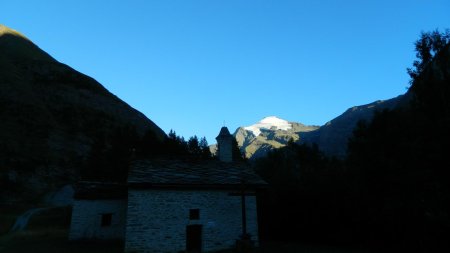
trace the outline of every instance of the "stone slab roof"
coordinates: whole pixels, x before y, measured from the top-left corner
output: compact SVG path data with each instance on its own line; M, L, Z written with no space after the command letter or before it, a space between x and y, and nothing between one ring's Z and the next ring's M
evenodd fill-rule
M246 186L260 187L268 184L258 176L247 164L235 162L231 163L226 163L215 160L201 161L197 160L167 159L159 159L151 161L145 160L134 161L131 165L127 183L131 186L143 186L154 187L158 186L185 187L193 186L200 187L232 187L241 186L243 179Z

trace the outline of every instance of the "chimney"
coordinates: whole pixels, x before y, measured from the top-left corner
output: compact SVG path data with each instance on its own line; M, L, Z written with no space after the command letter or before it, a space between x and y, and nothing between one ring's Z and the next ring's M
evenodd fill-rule
M219 134L216 138L218 147L218 156L220 161L225 162L231 162L233 161L232 150L233 141L232 141L234 137L231 135L227 127L222 127Z

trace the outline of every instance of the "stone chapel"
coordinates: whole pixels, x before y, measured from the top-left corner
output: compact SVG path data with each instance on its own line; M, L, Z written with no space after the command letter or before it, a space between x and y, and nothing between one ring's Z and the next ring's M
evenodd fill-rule
M71 240L96 239L116 239L125 241L125 252L204 252L220 250L235 247L237 239L244 237L251 239L256 245L258 241L258 226L256 192L267 184L244 163L233 161L232 153L233 137L226 127L222 127L217 137L218 147L218 160L200 161L196 160L163 158L150 160L136 160L131 163L127 184L117 184L93 182L80 182L76 188L69 238Z

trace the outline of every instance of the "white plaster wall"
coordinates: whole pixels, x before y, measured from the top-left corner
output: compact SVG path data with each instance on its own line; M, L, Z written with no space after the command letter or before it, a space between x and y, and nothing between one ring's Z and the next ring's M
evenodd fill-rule
M227 191L196 191L166 190L128 190L128 206L126 232L126 243L125 248L127 252L178 252L186 250L186 226L192 224L202 224L202 251L209 251L230 248L234 247L236 241L242 233L241 200L240 196L229 196ZM252 236L252 240L258 241L257 228L256 197L247 195L246 199L247 221L247 230ZM200 220L189 220L189 209L200 209Z
M125 232L127 200L75 200L73 206L71 225L69 235L69 240L90 239L124 239ZM101 225L102 213L112 213L112 219L111 226L102 227Z

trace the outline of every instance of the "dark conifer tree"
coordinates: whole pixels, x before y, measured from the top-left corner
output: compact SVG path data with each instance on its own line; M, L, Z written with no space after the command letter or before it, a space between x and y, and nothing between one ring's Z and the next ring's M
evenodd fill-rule
M200 157L201 155L201 149L199 145L199 141L197 136L195 135L191 137L190 137L187 143L188 147L188 151L191 156Z
M210 149L207 141L205 137L202 137L200 140L199 146L201 151L201 158L204 159L211 159L212 155L210 151Z
M174 130L170 130L168 136L165 141L165 153L169 155L184 155L188 154L188 145L186 141L185 141L183 137L178 136Z
M402 244L405 250L417 249L424 252L443 251L450 248L448 241L450 221L438 218L443 214L450 215L450 188L447 184L450 180L448 153L444 151L450 141L449 133L450 125L450 74L450 33L429 32L423 33L416 43L417 59L408 71L411 77L411 85L409 92L413 98L411 106L377 113L369 124L359 124L349 142L349 149L348 165L355 178L355 192L359 197L359 202L363 207L359 215L367 221L366 228L375 242L381 241L390 246Z
M241 151L237 142L235 138L233 136L232 143L232 153L233 161L245 161L246 159L245 154L242 152Z

